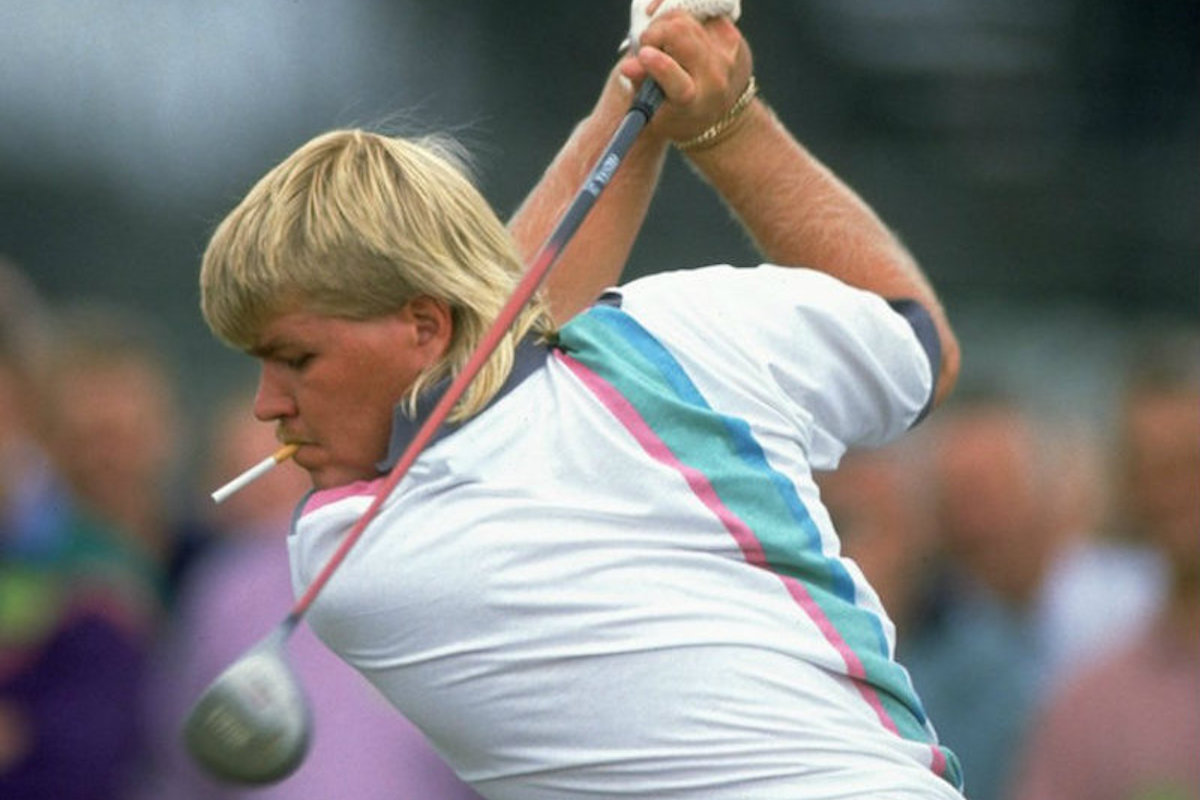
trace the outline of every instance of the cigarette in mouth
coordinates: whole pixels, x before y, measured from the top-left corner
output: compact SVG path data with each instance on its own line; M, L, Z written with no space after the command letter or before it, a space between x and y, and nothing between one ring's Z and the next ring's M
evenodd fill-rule
M230 496L264 475L280 463L292 457L299 448L299 444L292 443L283 446L273 454L264 459L212 493L211 496L215 503L220 504Z

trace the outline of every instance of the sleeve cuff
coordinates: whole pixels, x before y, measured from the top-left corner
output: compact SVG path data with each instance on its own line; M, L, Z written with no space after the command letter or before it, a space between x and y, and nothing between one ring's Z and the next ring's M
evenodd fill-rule
M941 343L936 327L931 316L926 308L915 300L907 299L888 300L889 306L907 321L913 330L928 360L931 374L931 383L929 395L924 406L909 428L914 427L926 417L932 408L941 362Z

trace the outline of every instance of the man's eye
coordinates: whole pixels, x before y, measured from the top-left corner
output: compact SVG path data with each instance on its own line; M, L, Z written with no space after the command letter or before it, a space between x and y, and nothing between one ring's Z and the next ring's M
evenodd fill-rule
M304 368L311 360L314 355L306 353L295 357L284 359L285 363L289 368L298 370Z

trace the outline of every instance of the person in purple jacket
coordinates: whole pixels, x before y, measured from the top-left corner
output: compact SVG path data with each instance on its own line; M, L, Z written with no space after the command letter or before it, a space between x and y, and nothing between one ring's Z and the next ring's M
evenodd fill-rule
M36 418L47 406L40 369L45 366L45 320L34 292L14 269L0 270L0 797L10 800L111 800L121 797L142 744L136 711L149 650L161 614L160 571L155 561L113 528L99 521L68 492L52 492L53 473L47 453L33 432L41 427Z

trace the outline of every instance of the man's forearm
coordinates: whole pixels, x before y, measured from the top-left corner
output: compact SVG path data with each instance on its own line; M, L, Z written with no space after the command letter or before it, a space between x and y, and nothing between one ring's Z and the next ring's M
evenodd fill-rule
M645 217L662 170L668 143L644 131L634 143L617 172L563 252L559 262L547 279L546 289L555 319L561 323L588 306L603 289L617 283ZM510 229L525 260L532 259L582 185L629 108L634 93L613 74L591 114L576 127L545 173L509 222Z
M906 248L859 196L795 140L764 103L755 100L736 133L712 148L688 153L692 165L722 197L753 238L764 257L773 263L808 267L826 272L846 283L891 299L910 298L923 304L935 320L942 346L942 362L937 391L939 401L950 390L958 374L959 346L936 294Z

